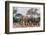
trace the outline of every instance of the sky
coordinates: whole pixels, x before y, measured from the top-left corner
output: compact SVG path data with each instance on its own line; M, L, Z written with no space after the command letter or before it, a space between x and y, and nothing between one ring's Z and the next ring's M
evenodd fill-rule
M19 13L23 15L26 15L28 10L31 8L24 8L20 7L22 8L19 7L14 9L17 9L17 13Z

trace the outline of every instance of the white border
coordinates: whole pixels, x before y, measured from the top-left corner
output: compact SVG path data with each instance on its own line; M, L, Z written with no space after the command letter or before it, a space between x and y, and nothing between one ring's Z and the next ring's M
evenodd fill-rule
M15 3L14 5L14 3L10 3L9 8L9 14L10 12L9 17L9 31L12 32L16 32L27 31L34 31L43 30L43 5L39 5L27 4L19 4ZM13 7L37 7L35 8L39 7L40 9L41 14L40 12L41 16L40 14L41 19L40 23L40 27L32 27L20 28L13 28Z

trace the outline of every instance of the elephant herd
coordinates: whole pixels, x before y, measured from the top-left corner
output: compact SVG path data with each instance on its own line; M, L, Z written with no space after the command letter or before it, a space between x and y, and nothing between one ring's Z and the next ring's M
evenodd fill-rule
M17 23L21 24L19 25L26 26L37 26L38 25L39 27L40 23L39 25L40 19L41 18L34 19L36 18L31 18L30 16L30 18L27 16L21 16L19 20L21 21Z

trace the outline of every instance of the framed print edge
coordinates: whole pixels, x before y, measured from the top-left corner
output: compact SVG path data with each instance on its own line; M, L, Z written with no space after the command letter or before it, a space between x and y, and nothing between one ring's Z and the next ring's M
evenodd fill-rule
M9 4L6 0L5 2L5 33L9 33L9 25L8 27L9 23L9 8L8 10L9 5L8 7Z
M5 1L5 33L7 34L11 34L22 33L31 33L34 32L32 33L39 32L45 32L45 3L41 3L31 2L25 2L13 1ZM17 3L28 4L34 4L39 5L43 5L43 30L35 31L28 31L16 32L9 32L9 3Z

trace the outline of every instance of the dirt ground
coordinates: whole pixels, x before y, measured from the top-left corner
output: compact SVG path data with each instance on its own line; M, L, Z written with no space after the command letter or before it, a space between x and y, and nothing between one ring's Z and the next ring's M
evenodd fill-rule
M17 28L24 27L36 27L40 26L40 23L35 24L35 23L28 24L30 23L26 24L28 25L23 24L23 25L18 23L14 23L13 26L13 28Z

